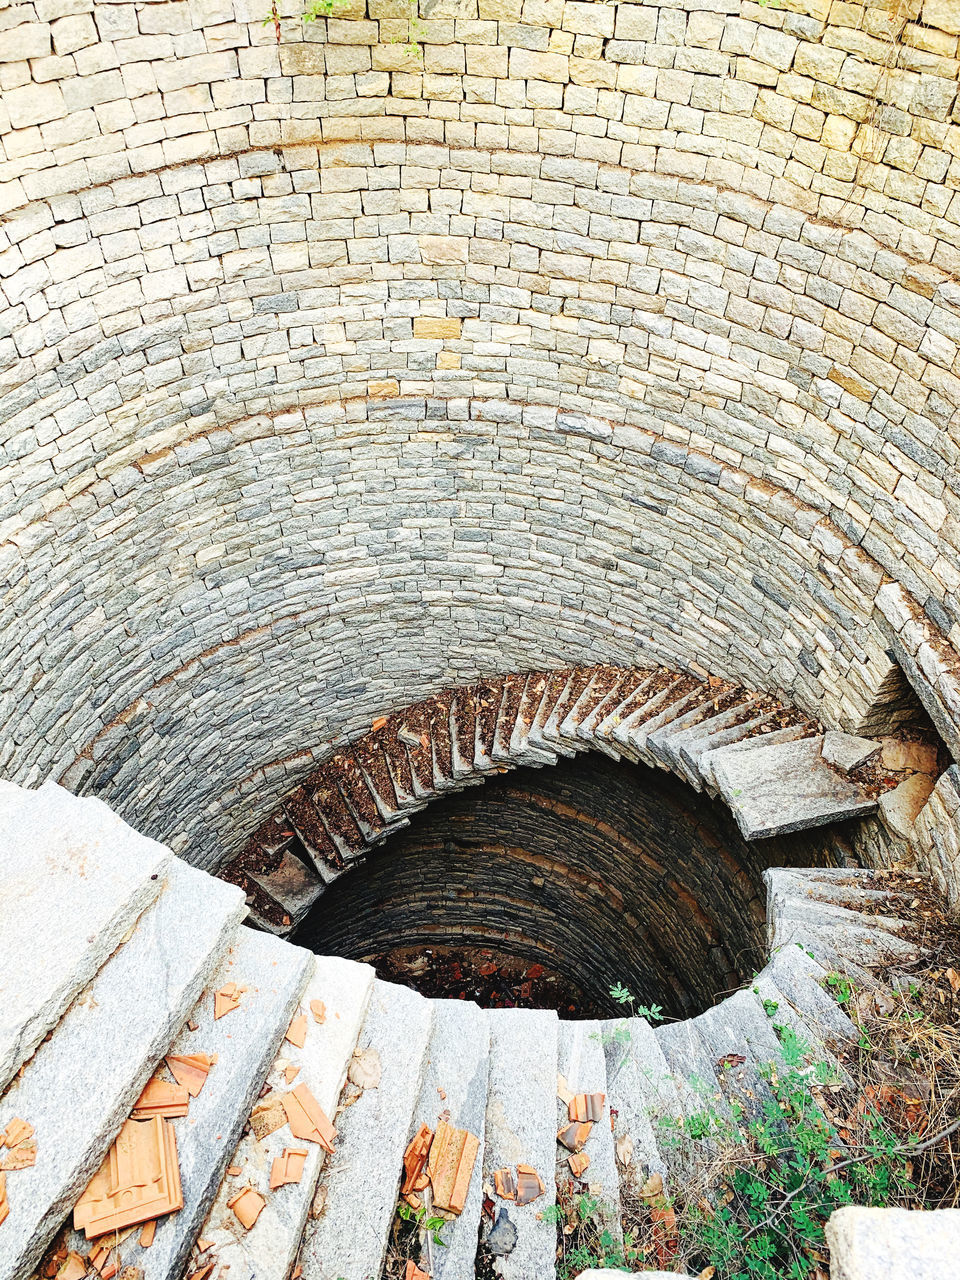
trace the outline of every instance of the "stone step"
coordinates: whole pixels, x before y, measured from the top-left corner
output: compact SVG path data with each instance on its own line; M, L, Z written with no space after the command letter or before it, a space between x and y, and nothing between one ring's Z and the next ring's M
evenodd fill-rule
M724 700L729 704L711 716L709 711L696 723L679 732L667 732L663 747L669 766L680 776L685 778L696 791L701 789L700 775L695 763L685 753L691 748L701 747L715 735L720 736L726 733L735 735L743 724L748 723L751 711L755 709L761 700L757 697L745 696L741 693Z
M8 1083L65 1011L77 994L96 974L140 916L156 900L173 857L168 849L134 831L98 799L80 799L49 781L36 790L16 789L18 796L7 790L6 813L0 825L0 901L3 905L3 926L0 930L0 1090Z
M593 670L588 681L583 687L577 699L570 705L562 719L558 721L557 730L559 737L569 743L575 744L580 751L586 749L589 740L581 737L578 731L581 724L588 720L594 710L603 703L610 691L618 688L624 674L619 669L607 666L599 666Z
M514 737L521 705L528 677L524 675L512 675L505 678L491 754L494 762L535 767L556 762L557 756L554 751L528 746L514 751Z
M423 1083L407 1136L411 1138L424 1123L435 1131L440 1118L445 1118L453 1126L467 1130L479 1140L479 1150L463 1212L445 1225L440 1234L445 1247L431 1246L432 1259L425 1248L419 1265L435 1280L455 1280L472 1275L482 1214L483 1186L482 1153L485 1141L485 1118L488 1088L490 1031L485 1013L473 1003L459 1000L436 1000L432 1002L433 1020L427 1054Z
M178 1055L205 1053L217 1058L199 1095L190 1101L188 1115L171 1121L176 1135L183 1199L182 1210L158 1220L153 1243L145 1250L134 1233L123 1245L123 1265L138 1267L144 1280L179 1280L219 1187L227 1166L315 964L312 953L257 931L241 927L189 1019L198 1029L182 1028L167 1052ZM239 1007L218 1020L214 1018L215 992L231 982L243 989ZM84 1237L73 1234L69 1247L82 1250ZM247 1184L242 1174L235 1182L235 1191ZM172 1079L165 1067L163 1076Z
M658 674L658 671L638 671L634 673L635 679L632 688L618 700L605 707L601 716L598 716L593 731L594 742L602 748L605 746L620 759L623 750L613 739L613 729L648 702Z
M632 758L651 767L664 767L647 745L650 736L701 704L706 694L705 686L698 684L691 688L687 681L678 681L676 686L666 694L652 715L644 717L638 714L625 725L624 737ZM616 740L621 741L621 733L614 733Z
M283 807L284 815L295 833L301 845L323 881L329 883L342 873L347 861L340 847L333 839L306 787L300 787L286 798Z
M554 706L543 722L539 734L550 748L573 756L583 749L583 744L575 741L569 742L560 732L560 726L595 676L598 668L574 668L564 688L561 692Z
M380 1276L395 1212L404 1152L411 1119L420 1092L431 1021L431 1002L406 988L375 980L358 1047L381 1071L378 1085L368 1085L354 1103L339 1113L336 1123L339 1135L335 1152L322 1171L318 1193L323 1203L318 1216L307 1218L299 1258L303 1280L367 1280Z
M716 798L720 795L713 771L714 763L718 761L722 762L728 755L732 756L761 747L796 741L804 737L810 730L809 722L802 722L795 725L758 734L743 741L712 747L699 757L698 768L704 788L711 797Z
M712 1117L722 1124L729 1124L731 1119L730 1109L720 1089L714 1068L714 1056L700 1035L695 1018L661 1025L655 1029L655 1037L670 1069L680 1104L679 1125L662 1126L657 1136L660 1150L675 1180L699 1176L704 1161L715 1157L720 1148L715 1136L699 1136L705 1120Z
M812 949L816 952L813 940L825 937L830 939L832 949L850 964L866 969L875 969L890 963L908 964L919 958L920 948L911 940L898 935L905 922L894 918L871 915L821 902L791 897L776 900L776 925L772 945L779 947L795 940L805 944L808 930Z
M712 761L712 771L720 794L730 807L744 837L749 840L766 838L856 817L863 817L876 810L878 804L855 784L840 776L821 758L821 736L759 747L748 752L734 753Z
M203 1261L217 1260L221 1274L229 1268L230 1280L287 1280L294 1264L326 1152L319 1145L294 1139L287 1124L259 1139L252 1130L245 1133L228 1163L242 1173L224 1178L200 1235L214 1245ZM336 957L318 957L313 975L300 1002L308 1023L303 1048L284 1040L266 1081L272 1092L284 1093L305 1084L327 1117L334 1118L349 1064L368 1008L375 976L372 967ZM227 1202L239 1188L250 1184L266 1198L266 1205L251 1230L243 1231ZM273 1161L290 1147L308 1151L300 1181L268 1191ZM325 1008L323 1023L318 1023L313 1011L318 1000ZM289 1084L284 1073L287 1068L298 1070Z
M338 789L367 847L382 841L396 828L406 825L408 820L400 815L392 821L383 818L372 788L368 783L362 768L352 750L339 753L332 758L330 763L336 771Z
M398 724L392 719L380 735L379 745L389 772L399 810L408 815L425 807L426 801L417 795L408 749L397 735Z
M475 768L480 771L489 771L497 767L492 754L499 710L503 697L503 678L480 682L475 688L476 693L474 760Z
M612 718L601 726L602 731L609 734L619 752L636 763L648 763L647 759L641 757L631 744L630 731L636 729L663 710L691 686L689 678L676 675L669 677L665 685L661 685L662 673L657 672L648 685L641 686L625 703L617 719Z
M588 1185L601 1202L601 1213L607 1228L616 1240L621 1240L619 1178L615 1154L611 1107L603 1042L603 1024L599 1020L560 1021L558 1040L558 1071L572 1094L603 1093L605 1100L601 1116L593 1125L582 1151L591 1159L582 1181L572 1178L567 1158L569 1151L557 1143L557 1182L570 1181L578 1189ZM557 1098L557 1120L558 1130L569 1122L568 1106Z
M459 779L473 776L478 771L475 759L476 743L476 706L472 686L455 690L450 707L450 722L452 759L454 776Z
M906 911L910 900L909 896L891 889L874 871L857 868L771 868L763 874L768 890L768 911L774 910L776 898L790 896L823 902L869 913L884 907L888 907L888 914L901 909Z
M739 1104L744 1118L749 1121L758 1120L763 1116L764 1103L772 1096L764 1071L768 1064L783 1066L780 1043L764 1010L760 997L750 989L742 989L696 1017L693 1021L697 1032L710 1053L714 1072L725 1097L732 1104ZM723 1061L731 1055L744 1061Z
M825 1027L811 1001L805 1001L806 1008L800 1008L780 986L776 979L778 969L769 963L755 978L751 988L759 999L775 1033L779 1033L778 1029L792 1032L806 1065L829 1064L838 1079L850 1080L827 1039L833 1039L830 1022ZM825 1001L832 1003L828 994L813 983ZM801 954L798 947L778 955L789 955L791 951ZM833 1006L839 1012L838 1006Z
M564 669L550 673L544 693L528 735L529 742L535 747L552 750L559 755L571 757L576 754L575 750L560 740L556 732L556 715L557 709L565 698L578 677L576 672L570 669Z
M857 1039L858 1033L852 1021L829 993L826 984L828 975L826 970L798 946L789 946L775 952L759 977L765 978L775 985L779 993L815 1032L819 1043L832 1052ZM762 988L761 997L768 993Z
M648 733L645 747L661 767L679 773L680 777L685 777L685 771L674 748L675 742L683 742L687 735L700 729L704 725L717 718L723 719L724 714L729 710L729 703L737 697L727 685L712 688L704 687L702 696L680 715L676 716L654 731Z
M276 923L251 906L250 919L262 930L284 936L290 932L303 920L324 891L325 885L323 880L312 866L307 866L303 860L288 850L282 854L280 862L273 871L255 874L251 873L250 878L274 905L286 915L287 923Z
M434 698L430 722L430 745L433 789L438 792L457 791L474 781L481 781L467 776L461 779L455 775L454 768L450 727L450 706L453 694L445 691Z
M372 733L352 745L352 753L365 785L373 799L380 822L387 828L406 825L405 810L397 795L392 776L385 759L379 734Z
M531 674L527 679L517 712L510 738L509 747L511 758L519 763L542 764L557 764L558 753L545 747L535 747L529 740L530 729L543 695L546 684L546 677L541 674Z
M748 710L726 728L708 729L707 725L701 726L704 732L699 735L692 735L678 746L679 755L689 777L695 780L696 789L700 790L704 784L700 763L703 756L714 750L748 740L762 733L781 713L781 708L775 708L750 718Z
M676 1121L682 1113L682 1105L668 1064L652 1028L643 1017L604 1020L601 1025L604 1047L610 1106L615 1114L614 1139L627 1138L632 1146L632 1155L628 1164L621 1161L621 1176L637 1192L651 1173L658 1173L666 1179L668 1171L658 1140L662 1135L664 1122Z
M486 1118L486 1139L483 1157L484 1180L493 1185L495 1171L522 1163L534 1168L545 1186L545 1194L523 1207L496 1198L497 1222L505 1212L517 1230L516 1247L507 1255L497 1259L498 1273L506 1280L551 1280L555 1277L556 1225L541 1219L542 1209L555 1203L556 1103L558 1052L558 1018L552 1011L513 1009L486 1010L490 1031L490 1068ZM490 1224L485 1222L484 1237L490 1237Z
M623 706L640 685L646 683L646 673L628 671L621 673L607 692L580 721L577 727L577 735L588 745L601 750L615 759L621 759L621 754L608 738L601 738L597 732L599 725L618 708Z
M36 1166L18 1172L9 1190L10 1214L0 1233L0 1278L14 1280L26 1277L99 1166L161 1055L165 1053L233 939L245 911L242 891L172 858L166 865L164 888L156 902L142 915L128 940L120 946L38 1049L0 1101L0 1129L16 1116L34 1125L38 1151Z

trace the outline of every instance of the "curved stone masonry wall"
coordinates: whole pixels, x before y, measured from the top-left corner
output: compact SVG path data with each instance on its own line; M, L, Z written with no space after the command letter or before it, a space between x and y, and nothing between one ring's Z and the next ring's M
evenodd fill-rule
M279 49L258 12L230 0L64 7L39 0L3 11L0 126L0 438L17 467L3 482L0 566L15 621L4 629L3 769L23 781L56 771L70 786L94 788L137 824L212 866L325 751L394 706L476 675L577 660L693 662L787 695L831 724L858 727L888 695L900 661L955 753L960 704L955 652L960 569L956 485L960 320L956 21L941 0L911 6L893 56L886 13L853 3L793 12L729 0L719 8L484 0L430 10L421 67L399 44L405 4L383 0L305 29L287 20Z
M397 948L490 947L559 973L593 1012L579 1016L614 1016L608 990L615 981L625 984L642 1005L660 1004L671 1018L693 1016L748 979L766 963L764 870L771 866L834 865L848 850L832 833L811 832L754 843L744 841L725 807L663 773L594 755L545 769L491 778L482 788L439 800L327 890L292 939L319 953L377 962Z

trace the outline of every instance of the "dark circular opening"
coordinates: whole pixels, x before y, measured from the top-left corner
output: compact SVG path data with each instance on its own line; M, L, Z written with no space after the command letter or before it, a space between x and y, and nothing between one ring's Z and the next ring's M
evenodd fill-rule
M551 1007L568 1016L610 1016L628 1008L610 995L616 984L630 992L637 1007L659 1005L666 1017L694 1016L749 978L766 961L764 868L776 865L823 865L837 861L837 836L823 831L753 843L744 842L727 808L667 774L592 754L545 769L521 769L434 802L357 866L332 884L297 931L295 941L316 951L371 962L380 976L405 983L431 996L473 999L482 1004Z

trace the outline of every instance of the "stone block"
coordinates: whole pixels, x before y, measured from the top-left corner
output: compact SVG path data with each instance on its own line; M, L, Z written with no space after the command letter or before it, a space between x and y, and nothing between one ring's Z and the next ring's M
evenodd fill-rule
M823 737L822 755L825 761L842 772L848 773L874 757L880 749L880 743L871 739L836 731L827 731Z
M420 338L431 340L458 339L461 335L461 319L454 317L415 317L413 324L413 334L415 338Z
M960 1252L960 1209L919 1211L896 1208L872 1208L846 1206L832 1213L826 1227L826 1235L831 1254L831 1280L939 1280L955 1271L957 1257Z

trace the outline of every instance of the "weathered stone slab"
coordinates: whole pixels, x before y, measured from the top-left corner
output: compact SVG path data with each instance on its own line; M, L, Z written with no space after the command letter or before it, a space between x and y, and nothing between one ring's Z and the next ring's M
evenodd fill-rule
M749 988L737 992L695 1018L694 1023L701 1039L710 1051L716 1075L728 1099L738 1099L747 1115L759 1119L764 1099L771 1095L762 1067L782 1062L780 1044L758 996Z
M606 1020L601 1024L610 1104L616 1113L614 1139L629 1138L632 1144L632 1160L628 1163L639 1186L651 1172L667 1173L667 1165L659 1146L664 1123L678 1120L682 1113L682 1104L669 1066L652 1028L642 1017Z
M449 1112L449 1124L470 1131L479 1140L479 1151L463 1212L443 1228L441 1235L446 1247L433 1249L433 1267L428 1269L425 1255L420 1264L436 1280L458 1280L473 1273L483 1201L483 1178L482 1153L484 1148L489 1062L490 1031L485 1013L471 1002L455 1000L432 1001L433 1021L423 1083L408 1136L412 1136L423 1122L435 1130L442 1113Z
M321 895L325 886L316 873L305 866L303 862L290 852L285 852L274 872L250 876L270 898L281 907L289 917L289 924L276 925L255 915L257 926L271 932L286 933L301 921Z
M124 1263L140 1268L145 1280L178 1280L245 1124L314 965L312 953L252 929L241 928L191 1015L197 1031L184 1027L167 1052L177 1054L205 1053L218 1056L199 1095L190 1102L188 1116L172 1120L176 1135L184 1203L182 1210L159 1221L152 1246L142 1249L135 1237L124 1243ZM239 1007L218 1020L214 1018L214 992L230 982L244 988ZM237 1191L245 1184L238 1178Z
M546 1193L531 1204L520 1206L498 1200L498 1208L505 1204L518 1233L516 1247L497 1262L503 1280L550 1280L555 1274L556 1226L539 1218L542 1208L555 1202L556 1100L558 1049L558 1019L554 1012L516 1009L487 1010L490 1029L490 1072L486 1118L486 1142L483 1166L485 1179L492 1182L495 1170L523 1163L534 1167L544 1184Z
M943 1280L955 1274L960 1253L960 1209L921 1211L892 1208L870 1208L846 1206L832 1213L826 1227L826 1235L831 1254L831 1280L908 1280Z
M828 731L823 735L822 756L827 763L847 774L876 756L882 744L872 739L836 731Z
M822 737L813 737L714 758L712 769L719 792L730 807L745 838L762 839L875 812L876 803L854 784L842 778L829 767L821 755Z
M787 1002L794 1009L815 1038L814 1046L818 1043L834 1050L857 1038L857 1032L853 1023L823 986L828 972L799 947L791 946L776 952L758 976L755 983L762 999L775 999L782 1007L774 1019L775 1023Z
M615 1155L613 1130L610 1122L611 1103L602 1038L603 1022L585 1019L559 1022L558 1071L564 1078L571 1093L602 1093L605 1097L602 1115L594 1125L582 1150L590 1159L590 1165L584 1176L584 1184L589 1184L601 1202L601 1209L607 1228L616 1239L621 1238L619 1179ZM560 1147L561 1154L557 1177L569 1180L571 1176L565 1153ZM558 1129L569 1120L567 1106L558 1099Z
M212 1241L220 1269L229 1267L231 1280L286 1280L293 1266L325 1154L321 1146L292 1139L288 1124L259 1140L251 1130L243 1136L229 1163L243 1171L235 1177L225 1176L200 1235ZM375 976L372 967L336 957L317 957L314 975L303 995L301 1006L306 1012L307 1030L303 1049L284 1040L267 1079L268 1086L281 1093L305 1083L326 1115L333 1119L356 1042L367 1010ZM300 1182L268 1192L272 1161L291 1145L309 1151ZM237 1189L249 1183L267 1198L267 1204L252 1228L244 1231L227 1203ZM319 1000L325 1007L325 1020L318 1024L311 1008ZM300 1069L289 1085L283 1073L286 1067Z
M1 1090L64 1012L72 1000L110 957L128 930L161 891L164 872L174 857L165 847L137 833L96 799L79 799L49 781L35 791L24 790L16 804L11 800L0 831L0 1086Z
M157 1062L192 1009L245 912L242 891L171 858L165 889L156 903L141 917L131 937L100 971L86 993L76 1001L0 1101L0 1128L16 1115L30 1122L35 1129L39 1155L35 1167L17 1173L15 1185L9 1188L11 1212L0 1233L0 1277L9 1280L27 1275L95 1172Z
M742 741L712 746L698 757L697 764L700 775L706 790L713 798L719 794L713 771L714 762L723 760L729 755L740 754L784 742L791 742L800 739L807 730L804 725L794 725Z
M925 774L917 773L909 777L892 790L883 793L880 798L880 811L882 819L895 835L908 840L912 835L915 821L934 789L936 779Z
M367 1280L380 1275L396 1205L404 1152L412 1116L420 1090L431 1023L431 1003L411 990L377 980L374 984L367 1016L357 1047L378 1062L381 1070L379 1085L366 1087L358 1100L342 1112L337 1122L339 1136L335 1154L324 1168L321 1178L324 1200L321 1215L307 1220L299 1259L304 1280Z

